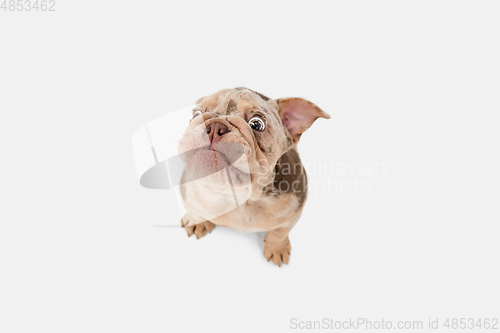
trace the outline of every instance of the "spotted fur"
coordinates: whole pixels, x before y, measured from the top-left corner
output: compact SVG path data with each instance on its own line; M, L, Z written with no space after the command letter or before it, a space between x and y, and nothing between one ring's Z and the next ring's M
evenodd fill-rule
M307 177L297 152L296 147L301 135L318 117L329 118L327 114L314 104L301 98L284 98L273 100L262 94L243 87L238 87L233 89L225 89L196 101L196 109L202 111L202 117L198 117L190 124L179 145L180 152L195 148L195 143L201 140L197 137L205 132L203 128L213 122L219 122L225 125L229 130L218 140L242 144L248 162L250 177L247 184L251 192L250 198L228 213L208 220L204 215L203 211L218 204L217 197L221 195L215 189L219 181L210 186L199 188L191 182L181 183L181 193L188 211L181 224L186 225L188 235L203 236L212 230L216 224L247 232L266 231L264 256L279 266L283 262L288 263L291 247L288 234L300 217L307 197ZM247 122L253 117L260 117L266 125L263 131L253 131ZM297 112L297 106L306 108L305 123L294 124L295 117L291 112ZM182 179L189 179L199 166L191 166L190 161L186 161L187 167Z

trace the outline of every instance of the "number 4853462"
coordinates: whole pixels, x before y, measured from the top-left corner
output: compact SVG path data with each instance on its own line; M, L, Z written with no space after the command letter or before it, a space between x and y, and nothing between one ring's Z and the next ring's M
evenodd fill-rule
M5 11L55 11L55 0L4 0L0 6L0 9L3 9Z

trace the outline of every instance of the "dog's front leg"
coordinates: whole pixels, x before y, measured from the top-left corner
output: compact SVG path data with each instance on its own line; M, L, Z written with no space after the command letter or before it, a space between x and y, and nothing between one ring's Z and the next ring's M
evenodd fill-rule
M186 213L184 217L181 220L181 225L186 231L189 238L194 234L198 240L199 239L209 233L215 228L215 224L211 222L206 220L203 218L191 213Z
M271 261L280 267L282 262L288 264L289 259L291 251L291 244L288 236L290 231L293 226L289 226L283 227L267 232L264 241L264 255L266 259Z

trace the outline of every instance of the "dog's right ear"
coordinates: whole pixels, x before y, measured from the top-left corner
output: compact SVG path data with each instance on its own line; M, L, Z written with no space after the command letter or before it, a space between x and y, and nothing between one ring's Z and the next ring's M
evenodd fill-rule
M274 100L278 104L279 114L283 124L291 135L294 144L298 143L299 140L303 132L304 132L314 123L317 118L324 118L329 119L330 115L325 112L313 103L305 99L296 97L290 98L282 98Z

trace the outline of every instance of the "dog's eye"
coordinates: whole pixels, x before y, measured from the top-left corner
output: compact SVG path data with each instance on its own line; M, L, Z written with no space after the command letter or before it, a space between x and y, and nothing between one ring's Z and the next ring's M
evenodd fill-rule
M199 111L195 111L192 116L192 120L193 119L202 114L202 112L198 110Z
M251 128L257 131L263 131L265 128L265 124L263 120L261 118L257 117L253 117L248 122Z

